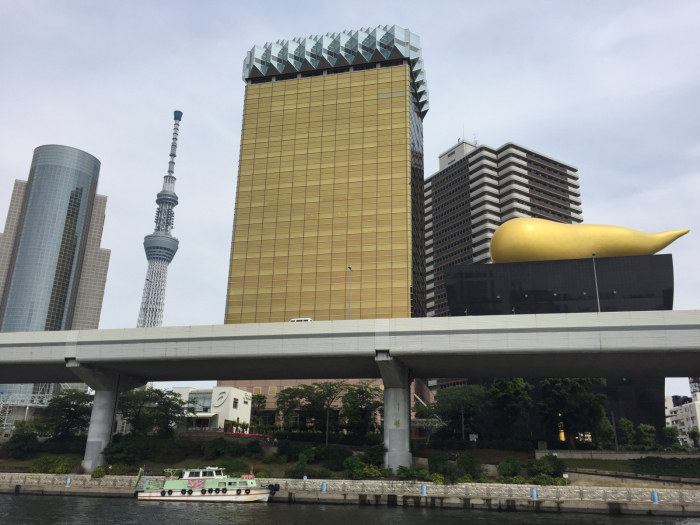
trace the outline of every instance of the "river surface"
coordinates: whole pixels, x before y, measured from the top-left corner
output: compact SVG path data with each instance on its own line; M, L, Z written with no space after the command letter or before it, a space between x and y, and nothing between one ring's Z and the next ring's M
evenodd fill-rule
M488 524L513 525L700 525L700 518L664 518L640 516L612 516L568 513L560 514L542 514L526 512L504 512L477 510L386 507L369 507L308 504L270 503L230 505L205 503L163 502L139 502L134 499L111 498L14 495L0 495L0 523L16 525L35 524L162 524L178 525L201 523L209 525L224 524L269 525L409 525L484 525Z

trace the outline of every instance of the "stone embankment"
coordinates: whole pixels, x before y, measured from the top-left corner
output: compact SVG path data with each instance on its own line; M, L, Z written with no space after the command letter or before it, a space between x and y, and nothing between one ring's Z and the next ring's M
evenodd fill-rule
M661 516L700 516L700 490L567 486L569 487L490 484L472 484L438 485L430 483L377 480L354 481L348 480L313 480L265 479L265 483L280 483L281 490L270 500L276 502L363 505L414 506L517 511L607 513L612 514L643 514ZM26 494L64 495L114 497L134 497L136 477L128 476L110 476L95 480L85 475L0 474L0 493L21 495ZM163 477L150 477L151 483L164 483Z

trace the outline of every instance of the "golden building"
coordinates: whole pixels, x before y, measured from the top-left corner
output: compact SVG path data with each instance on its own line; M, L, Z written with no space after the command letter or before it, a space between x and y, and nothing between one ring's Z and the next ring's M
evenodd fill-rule
M429 106L418 37L396 25L285 41L253 47L244 62L245 100L225 323L285 322L300 317L318 320L364 319L425 316L425 279L423 219L423 161L422 120Z

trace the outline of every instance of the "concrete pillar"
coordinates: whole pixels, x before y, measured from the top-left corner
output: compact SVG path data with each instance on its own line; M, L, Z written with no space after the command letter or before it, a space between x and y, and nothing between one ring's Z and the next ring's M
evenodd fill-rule
M88 431L88 436L85 454L82 466L86 472L90 473L98 466L102 465L104 461L102 453L111 440L113 424L117 405L118 393L130 390L145 385L146 381L140 378L125 376L114 371L89 365L82 365L74 358L66 359L66 367L90 387L95 390L91 415Z
M385 466L395 470L400 466L410 467L412 463L412 455L410 449L410 390L409 371L401 362L391 357L388 351L377 351L375 359L378 365L384 385L384 444L387 450L385 454Z
M89 473L93 471L95 467L102 465L104 461L102 453L111 440L112 431L118 394L117 389L113 390L97 390L94 397L84 459L81 464L84 470Z

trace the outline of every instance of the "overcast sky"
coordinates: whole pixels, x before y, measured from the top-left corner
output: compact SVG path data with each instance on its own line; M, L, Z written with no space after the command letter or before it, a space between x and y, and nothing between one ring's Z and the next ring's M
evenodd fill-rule
M395 23L420 35L430 94L430 110L424 122L426 176L437 170L437 156L463 136L496 147L510 140L579 167L585 222L618 225L650 232L686 228L692 232L666 249L675 255L675 309L700 309L700 279L694 262L700 258L696 237L700 229L700 1L458 1L344 2L124 1L0 1L0 228L4 222L14 179L27 179L33 148L45 144L62 144L88 151L102 162L98 192L109 197L102 246L112 252L100 328L135 327L147 265L141 242L154 229L155 197L167 168L173 109L184 111L175 173L179 198L173 234L180 239L180 250L170 267L164 325L222 324L235 196L244 85L240 76L246 50L270 41ZM667 394L688 393L687 379L667 380Z

